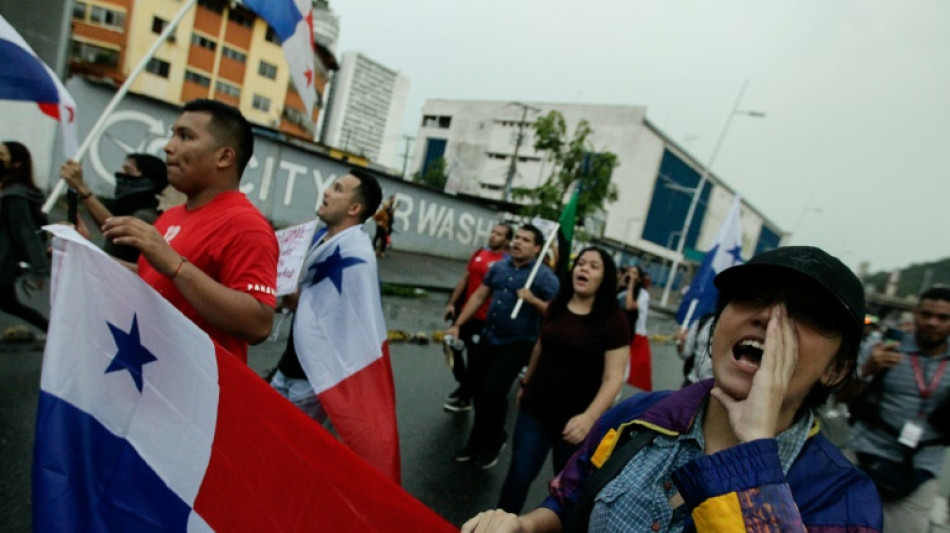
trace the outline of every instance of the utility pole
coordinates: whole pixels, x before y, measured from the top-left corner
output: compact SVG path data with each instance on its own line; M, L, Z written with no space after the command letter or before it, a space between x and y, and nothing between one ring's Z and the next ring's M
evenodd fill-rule
M407 179L406 173L409 154L409 148L411 143L414 139L414 137L407 135L403 135L405 142L405 148L404 153L402 156L403 162L402 173L402 177L404 180Z
M518 124L518 132L514 152L509 167L506 179L504 199L507 202L511 202L513 180L516 173L516 168L518 153L523 140L523 131L528 111L536 112L540 112L541 109L517 102L513 102L509 105L521 106L522 110L522 114L520 122Z

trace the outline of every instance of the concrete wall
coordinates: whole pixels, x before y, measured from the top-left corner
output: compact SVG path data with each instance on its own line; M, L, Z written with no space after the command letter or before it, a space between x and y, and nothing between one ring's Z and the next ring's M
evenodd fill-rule
M262 131L255 141L255 153L244 175L240 189L278 228L312 219L324 191L337 178L345 174L351 166L312 150L269 137ZM496 211L403 181L394 176L378 175L385 195L396 194L399 203L395 216L394 249L467 260L474 248L485 244L498 215ZM119 168L127 153L141 151L164 157L162 149L167 141L170 127L179 114L177 107L135 95L128 95L109 120L105 132L93 142L89 155L83 162L89 186L99 194L110 195L114 187L113 172ZM84 137L113 94L113 90L75 77L68 83L68 89L80 105L79 122L80 139ZM366 230L373 233L373 225L370 221Z

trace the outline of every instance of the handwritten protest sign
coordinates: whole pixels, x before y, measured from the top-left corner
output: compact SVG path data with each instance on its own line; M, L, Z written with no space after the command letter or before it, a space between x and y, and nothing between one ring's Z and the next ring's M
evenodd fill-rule
M280 230L276 232L280 250L277 274L277 295L282 296L296 292L298 280L303 263L318 222L314 220L309 222Z

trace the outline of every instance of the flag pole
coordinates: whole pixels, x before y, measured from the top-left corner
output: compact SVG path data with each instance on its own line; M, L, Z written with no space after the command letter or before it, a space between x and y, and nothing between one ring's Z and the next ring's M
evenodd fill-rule
M546 240L542 249L538 256L524 287L529 289L535 278L542 263L542 258L546 255L552 244L554 239L556 239L560 225L559 223L554 223L554 228ZM524 301L524 300L519 297L511 314L511 319L515 319L519 313Z
M95 139L101 134L107 120L121 101L129 91L131 85L154 56L158 49L168 38L187 13L197 4L198 0L187 0L175 18L167 25L140 62L130 74L101 114L98 120L89 132L73 158L77 162L81 161ZM56 202L66 188L66 183L60 178L42 207L43 213L49 213Z

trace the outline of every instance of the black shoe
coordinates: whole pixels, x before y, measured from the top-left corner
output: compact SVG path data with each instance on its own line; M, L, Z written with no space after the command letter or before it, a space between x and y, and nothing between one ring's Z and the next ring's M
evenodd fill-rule
M468 411L472 409L472 404L471 400L467 400L459 398L457 399L451 400L443 404L443 409L446 411L455 413Z
M450 393L447 398L450 400L452 400L460 398L463 391L462 387L460 386Z
M468 462L476 455L470 447L466 446L454 454L452 460L456 462Z
M479 455L475 460L475 466L484 470L490 469L495 466L498 462L501 451L505 448L505 443L503 443L492 453L490 452Z

